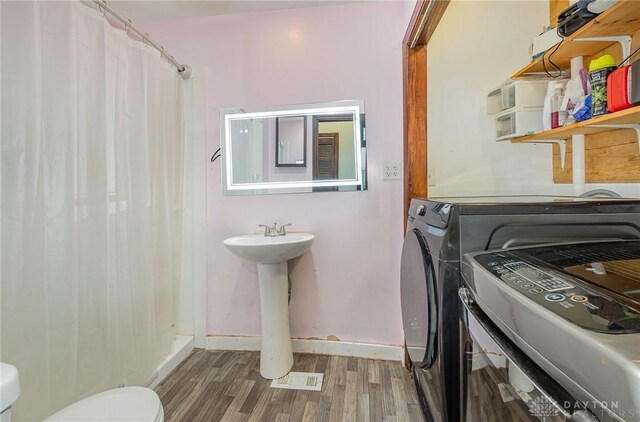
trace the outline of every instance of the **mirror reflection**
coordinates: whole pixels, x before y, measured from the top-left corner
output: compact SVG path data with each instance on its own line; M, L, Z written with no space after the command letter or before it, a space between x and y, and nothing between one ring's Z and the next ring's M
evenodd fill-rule
M234 109L221 111L222 129L223 193L227 195L271 193L362 190L366 188L366 153L364 107L362 101L341 101L340 102L281 107L272 107L259 110Z
M287 117L280 117L276 118L276 167L306 167L306 116L289 116Z

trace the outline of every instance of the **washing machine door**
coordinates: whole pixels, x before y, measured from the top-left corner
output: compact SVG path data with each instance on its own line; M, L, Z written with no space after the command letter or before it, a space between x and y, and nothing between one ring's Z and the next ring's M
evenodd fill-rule
M418 229L413 229L407 233L403 246L401 261L401 300L405 340L409 355L413 364L421 369L428 369L434 362L436 355L437 330L438 324L436 278L431 254L428 247L426 239Z

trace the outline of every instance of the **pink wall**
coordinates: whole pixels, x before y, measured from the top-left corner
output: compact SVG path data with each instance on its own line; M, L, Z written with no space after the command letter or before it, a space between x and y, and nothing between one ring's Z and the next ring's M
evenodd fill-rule
M402 181L382 181L382 161L402 161L402 73L401 41L413 7L411 0L361 3L144 23L143 27L182 62L207 68L207 151L210 156L220 143L219 109L322 102L346 99L362 99L366 103L369 190L365 192L339 192L231 197L221 196L220 161L208 165L208 299L207 332L211 335L260 336L257 272L255 265L234 256L223 247L222 240L234 235L256 232L258 223L293 223L293 230L310 232L318 236L310 252L290 264L293 286L290 314L292 336L297 338L337 336L340 340L398 345L403 343L399 290L399 263L403 234Z

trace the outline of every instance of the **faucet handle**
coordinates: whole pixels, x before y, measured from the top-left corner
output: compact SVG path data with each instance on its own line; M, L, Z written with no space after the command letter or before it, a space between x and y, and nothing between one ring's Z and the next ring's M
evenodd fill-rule
M292 226L292 224L291 223L287 223L282 225L281 226L279 230L278 229L278 234L282 235L286 235L286 232L285 227L288 226Z
M265 231L264 232L264 236L268 236L270 234L272 227L267 225L262 224L258 224L259 227L264 227Z

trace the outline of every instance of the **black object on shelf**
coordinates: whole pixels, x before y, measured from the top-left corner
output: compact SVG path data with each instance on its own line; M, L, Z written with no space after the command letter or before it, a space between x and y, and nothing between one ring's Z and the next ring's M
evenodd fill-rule
M597 16L597 14L591 12L584 8L580 8L577 3L570 6L561 13L558 17L558 24L557 26L558 34L564 37L569 36Z

